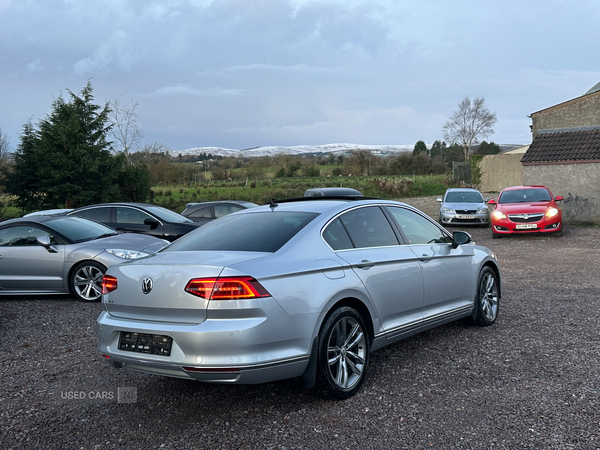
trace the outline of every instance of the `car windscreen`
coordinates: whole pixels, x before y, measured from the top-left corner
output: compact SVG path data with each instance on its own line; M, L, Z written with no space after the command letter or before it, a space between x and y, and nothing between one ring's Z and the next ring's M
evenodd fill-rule
M445 202L452 203L483 203L483 198L479 192L474 192L464 191L462 192L458 191L456 192L450 192L446 195Z
M548 190L543 188L537 188L535 189L521 189L505 191L503 192L498 201L498 203L504 204L511 203L520 203L525 202L525 203L545 201L551 201L552 199L550 194Z
M62 217L45 222L45 225L53 229L75 243L84 242L104 236L116 235L118 232L111 228L93 221L76 217Z
M236 251L275 252L287 242L318 215L318 213L281 211L265 211L261 212L226 216L210 223L183 237L164 249L164 251Z
M181 215L162 207L154 206L149 206L144 208L149 212L153 214L163 221L171 223L192 223L193 221Z

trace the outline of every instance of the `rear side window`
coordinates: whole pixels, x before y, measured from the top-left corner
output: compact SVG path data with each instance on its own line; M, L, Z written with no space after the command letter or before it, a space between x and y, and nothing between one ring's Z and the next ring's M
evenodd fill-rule
M286 243L319 214L305 212L265 211L264 212L235 215L228 215L216 221L211 222L184 236L163 250L166 251L200 251L204 250L217 251L238 251L275 252Z
M355 248L363 248L398 245L399 243L386 217L379 207L373 206L353 210L344 214L334 221L324 230L323 235L326 242L335 250L339 250Z
M80 217L96 221L96 222L107 223L109 222L109 215L110 207L101 207L99 208L93 208L75 212L70 216Z

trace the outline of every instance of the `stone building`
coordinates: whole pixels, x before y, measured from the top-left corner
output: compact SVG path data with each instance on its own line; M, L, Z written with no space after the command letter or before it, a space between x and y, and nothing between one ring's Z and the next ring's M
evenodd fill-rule
M536 112L531 114L533 141L521 160L523 183L527 185L540 184L547 186L555 196L560 194L564 199L560 206L563 211L563 220L567 223L589 223L600 224L600 82L582 96Z

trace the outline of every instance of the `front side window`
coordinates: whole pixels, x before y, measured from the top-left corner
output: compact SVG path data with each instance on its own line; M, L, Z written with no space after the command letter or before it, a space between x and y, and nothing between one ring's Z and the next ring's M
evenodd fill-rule
M449 243L453 240L443 232L438 226L415 212L401 207L387 207L400 228L402 232L407 239L409 244Z
M41 236L49 236L52 244L56 244L54 237L45 231L32 226L16 226L5 228L0 230L0 247L30 246L37 245L36 239Z
M132 208L126 207L116 207L116 223L121 224L132 224L143 225L145 220L152 217L140 210Z

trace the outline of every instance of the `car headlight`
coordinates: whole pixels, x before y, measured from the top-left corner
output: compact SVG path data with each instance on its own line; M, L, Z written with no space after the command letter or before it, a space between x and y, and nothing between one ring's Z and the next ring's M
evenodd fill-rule
M486 214L488 213L488 209L486 208L482 208L477 211L477 214Z
M557 215L558 215L559 211L557 208L551 207L553 208L549 208L546 212L546 217L551 218Z
M447 207L443 207L442 210L443 213L449 214L453 214L456 212L452 209Z
M138 251L119 249L106 249L107 252L113 255L123 259L133 260L148 256L150 255L144 252Z
M493 217L498 220L502 219L506 219L508 217L502 212L497 210L493 212Z

